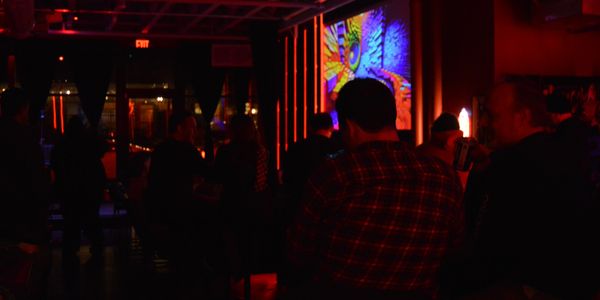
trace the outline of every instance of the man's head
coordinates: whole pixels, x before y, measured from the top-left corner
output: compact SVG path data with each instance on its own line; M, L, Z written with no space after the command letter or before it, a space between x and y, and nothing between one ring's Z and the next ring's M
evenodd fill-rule
M11 118L22 124L26 124L28 122L29 106L30 101L28 96L24 90L17 88L10 88L3 92L0 96L0 115L4 117Z
M556 125L569 118L572 117L572 111L571 104L566 95L558 91L555 91L547 96L546 97L546 105L547 111L550 115L553 124Z
M311 129L314 134L321 135L330 138L333 132L333 122L331 117L329 113L318 113L311 118Z
M197 126L195 118L193 114L186 111L182 111L173 113L169 121L169 132L173 139L179 141L183 141L187 142L194 143L197 131Z
M495 139L498 146L506 146L516 143L532 134L543 130L549 123L549 117L546 111L545 102L541 91L533 86L522 83L503 83L494 87L487 107L489 111L490 120Z
M336 109L338 113L342 134L346 143L350 146L354 146L367 141L376 140L397 140L397 135L395 130L396 110L395 99L392 93L386 85L374 79L368 78L362 78L350 81L343 86L339 93L336 103Z
M463 136L463 132L460 130L459 123L457 117L450 113L445 112L441 114L434 122L431 129L431 144L436 147L441 149L447 151L452 154L455 150L456 145L456 141Z

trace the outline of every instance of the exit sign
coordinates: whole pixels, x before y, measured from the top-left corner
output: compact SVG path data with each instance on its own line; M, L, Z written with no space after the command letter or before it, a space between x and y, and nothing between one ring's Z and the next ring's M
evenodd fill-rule
M150 44L150 41L146 39L136 39L135 42L135 48L149 48Z

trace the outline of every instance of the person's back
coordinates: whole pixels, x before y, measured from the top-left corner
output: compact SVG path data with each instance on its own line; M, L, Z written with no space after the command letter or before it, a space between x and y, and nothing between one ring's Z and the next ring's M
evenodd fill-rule
M558 261L556 268L564 273L578 274L567 278L571 281L565 285L565 291L575 286L582 286L581 290L594 285L599 276L580 276L586 273L591 273L599 267L599 261L596 257L599 249L595 242L590 240L589 236L596 234L600 225L597 214L600 210L597 195L598 190L597 181L594 176L596 166L594 165L592 140L595 133L592 127L582 117L571 113L572 108L564 95L556 91L547 98L547 108L556 124L555 130L551 136L552 147L555 154L552 164L554 167L553 171L556 175L556 183L553 196L557 198L556 217L564 220L557 231L562 235L553 235L552 240L560 238L566 241L554 248L556 253L566 254L570 253L573 259Z
M106 181L106 177L103 165L101 159L106 150L106 147L101 139L92 132L85 128L82 121L77 117L73 117L69 120L64 136L56 146L53 152L53 161L57 177L64 189L67 197L80 198L85 195L100 200L103 197L96 194L103 193ZM81 199L75 201L81 201Z
M360 147L326 163L324 168L311 178L308 199L327 197L327 201L319 211L322 215L326 230L323 234L329 237L319 248L320 269L318 273L328 277L322 279L339 285L379 290L406 291L433 291L437 285L436 278L441 263L453 241L458 244L461 225L460 183L454 174L442 162L427 158L419 158L402 143L374 142ZM316 191L328 193L320 196Z
M460 182L453 172L442 161L431 158L418 157L408 146L400 142L394 127L396 114L393 94L381 83L372 79L358 79L350 82L340 91L336 106L341 120L341 128L348 150L334 159L326 161L324 165L313 173L306 186L303 209L291 230L289 259L299 272L306 272L313 283L311 298L327 299L333 297L348 299L427 299L435 297L438 287L438 277L442 262L454 247L461 244L464 224ZM366 108L362 105L367 98L372 105Z
M78 116L74 116L69 119L64 135L52 151L52 163L55 174L55 187L59 198L62 202L64 225L63 254L63 262L69 267L76 267L78 263L76 254L80 247L80 233L82 229L91 242L90 252L92 256L92 263L98 265L102 262L103 254L102 242L103 236L99 210L103 199L106 182L106 177L101 158L106 150L105 143L93 132L85 127L82 120Z
M326 113L314 115L311 120L313 132L308 138L291 145L285 157L285 162L283 170L283 183L285 188L287 199L286 208L284 216L284 222L290 222L299 209L302 196L302 192L307 181L312 172L325 160L333 153L334 149L331 137L333 130L333 123L330 115Z
M217 175L217 179L223 186L220 207L223 219L226 224L244 227L251 221L257 221L259 215L268 215L266 211L258 211L262 203L256 203L255 196L261 192L266 190L268 186L267 179L267 150L259 143L256 129L252 119L244 115L238 115L231 120L229 129L231 138L229 143L222 146L218 149L215 165L215 171Z
M173 267L176 278L177 292L185 294L191 292L201 274L202 261L205 257L205 236L202 225L198 217L200 213L198 201L194 201L194 185L205 175L206 167L200 153L193 144L196 137L197 124L194 115L185 111L179 111L172 114L169 121L169 138L157 146L152 153L148 178L148 190L144 199L145 215L147 221L146 242L147 248L151 250L167 251L168 258Z
M175 224L181 215L189 213L189 207L193 197L195 179L205 175L206 167L200 153L186 136L180 138L170 138L156 146L152 154L148 179L148 186L149 190L147 202L149 210L149 216L152 222ZM194 137L196 124L192 115L183 114L177 124L172 122L171 129L173 136L188 135L187 131L193 131L190 138Z

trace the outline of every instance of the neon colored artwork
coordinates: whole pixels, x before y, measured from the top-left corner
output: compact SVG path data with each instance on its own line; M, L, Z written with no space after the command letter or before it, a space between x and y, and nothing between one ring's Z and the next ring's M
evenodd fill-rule
M327 111L333 111L338 92L345 83L355 78L363 78L368 77L377 79L386 84L395 94L397 111L396 128L400 130L411 129L411 97L409 39L407 20L392 18L385 14L392 9L381 7L333 24L325 28L324 39L324 71Z

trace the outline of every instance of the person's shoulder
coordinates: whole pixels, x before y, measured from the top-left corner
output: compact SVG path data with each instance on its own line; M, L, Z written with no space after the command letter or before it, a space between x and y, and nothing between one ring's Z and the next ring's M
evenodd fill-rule
M176 146L173 142L175 141L169 140L165 140L159 143L153 148L151 156L154 157L159 157L172 155L176 148Z
M418 166L421 170L437 173L444 175L453 174L453 168L449 165L440 159L430 155L419 154L417 151L414 156L414 165Z
M335 155L331 155L323 157L312 173L312 177L321 177L342 178L346 178L352 174L356 163L353 159L351 154L346 151L340 151Z
M164 151L164 149L169 148L169 141L167 140L160 142L153 148L153 153Z

